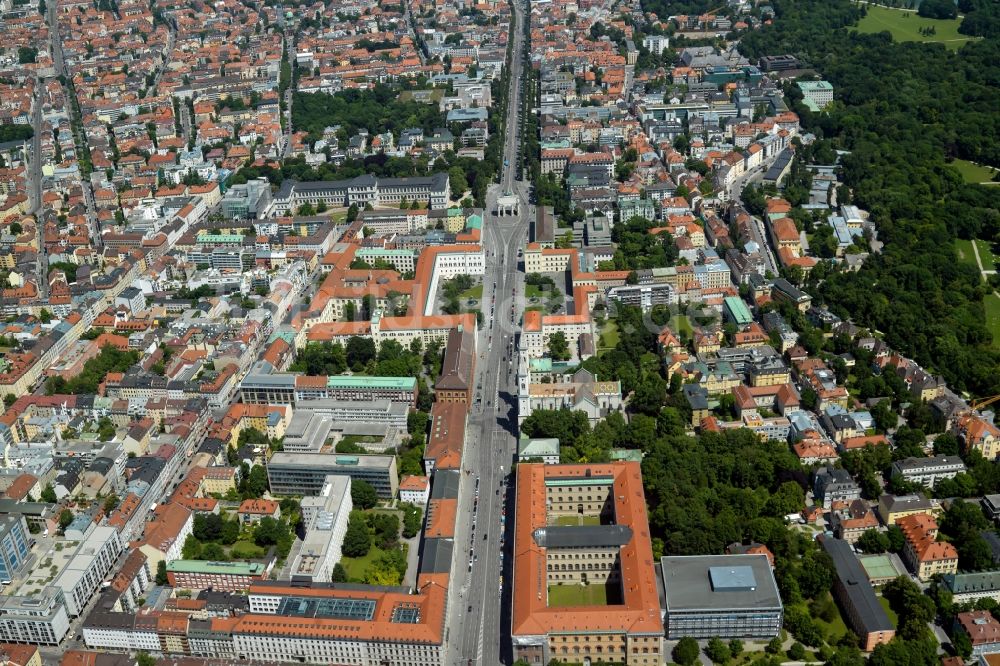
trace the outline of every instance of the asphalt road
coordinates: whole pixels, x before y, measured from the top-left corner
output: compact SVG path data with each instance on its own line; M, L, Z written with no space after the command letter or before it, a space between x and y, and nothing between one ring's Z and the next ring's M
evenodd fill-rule
M520 144L520 99L523 65L523 6L515 3L517 22L514 37L504 154L505 163L499 185L489 189L483 242L487 257L482 304L485 323L480 332L476 373L476 395L467 430L455 541L456 550L448 638L448 663L457 665L510 663L510 535L513 518L505 520L507 500L513 488L505 482L516 453L517 412L516 407L516 335L523 310L523 277L519 255L526 238L530 216L527 183L519 179L517 154ZM496 198L509 192L521 198L518 216L496 217Z

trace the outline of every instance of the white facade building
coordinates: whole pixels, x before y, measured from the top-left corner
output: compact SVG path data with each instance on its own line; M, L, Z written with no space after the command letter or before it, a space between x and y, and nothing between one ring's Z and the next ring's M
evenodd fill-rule
M80 615L107 575L112 569L123 550L124 546L116 529L112 527L100 526L95 528L80 545L70 559L66 567L55 580L53 584L63 592L69 615L75 617Z
M295 582L309 581L323 583L331 580L333 568L342 556L342 546L353 504L350 491L352 478L341 475L328 475L320 495L303 498L301 503L302 515L306 528L306 534L301 548L293 563L290 573L291 580Z

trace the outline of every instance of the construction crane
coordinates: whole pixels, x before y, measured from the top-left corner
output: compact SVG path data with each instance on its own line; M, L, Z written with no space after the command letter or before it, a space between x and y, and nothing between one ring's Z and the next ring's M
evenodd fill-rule
M970 403L970 407L973 411L977 411L996 402L1000 401L1000 394L991 396L985 397L974 400Z

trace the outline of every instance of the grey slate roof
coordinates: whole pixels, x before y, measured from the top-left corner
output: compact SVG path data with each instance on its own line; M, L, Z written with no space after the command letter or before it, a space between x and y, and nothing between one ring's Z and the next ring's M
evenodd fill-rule
M877 598L866 573L848 543L843 540L821 536L818 540L832 559L836 570L836 574L845 589L860 623L866 632L893 631L894 627Z
M592 525L590 526L549 526L537 529L533 532L533 537L537 545L543 548L568 548L592 546L597 547L619 547L628 543L632 537L632 529L624 525Z

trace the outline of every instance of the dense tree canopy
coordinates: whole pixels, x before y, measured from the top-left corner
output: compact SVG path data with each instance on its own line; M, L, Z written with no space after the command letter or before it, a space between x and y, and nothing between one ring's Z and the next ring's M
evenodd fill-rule
M27 140L33 137L34 131L31 125L23 124L5 124L0 126L0 143L11 141Z
M744 36L739 47L749 57L790 52L817 69L835 86L836 104L818 115L797 102L797 90L788 89L805 128L851 152L843 158L841 174L855 202L869 211L885 246L882 253L871 257L859 272L835 272L813 290L838 314L883 332L891 345L942 376L953 386L983 396L1000 393L1000 353L992 348L981 299L990 290L972 266L956 261L954 237L994 239L1000 229L1000 189L966 184L946 160L960 158L993 165L1000 165L1000 87L1000 41L991 39L970 42L956 52L932 43L893 43L888 33L864 35L844 29L855 24L865 10L844 0L777 0L775 24Z
M311 133L314 139L322 135L325 128L340 125L348 137L361 129L366 129L370 135L391 131L397 136L405 128L419 128L428 133L443 125L444 117L436 105L400 100L400 92L388 86L377 86L370 89L347 89L334 95L325 93L295 93L293 104L293 125L295 129Z

